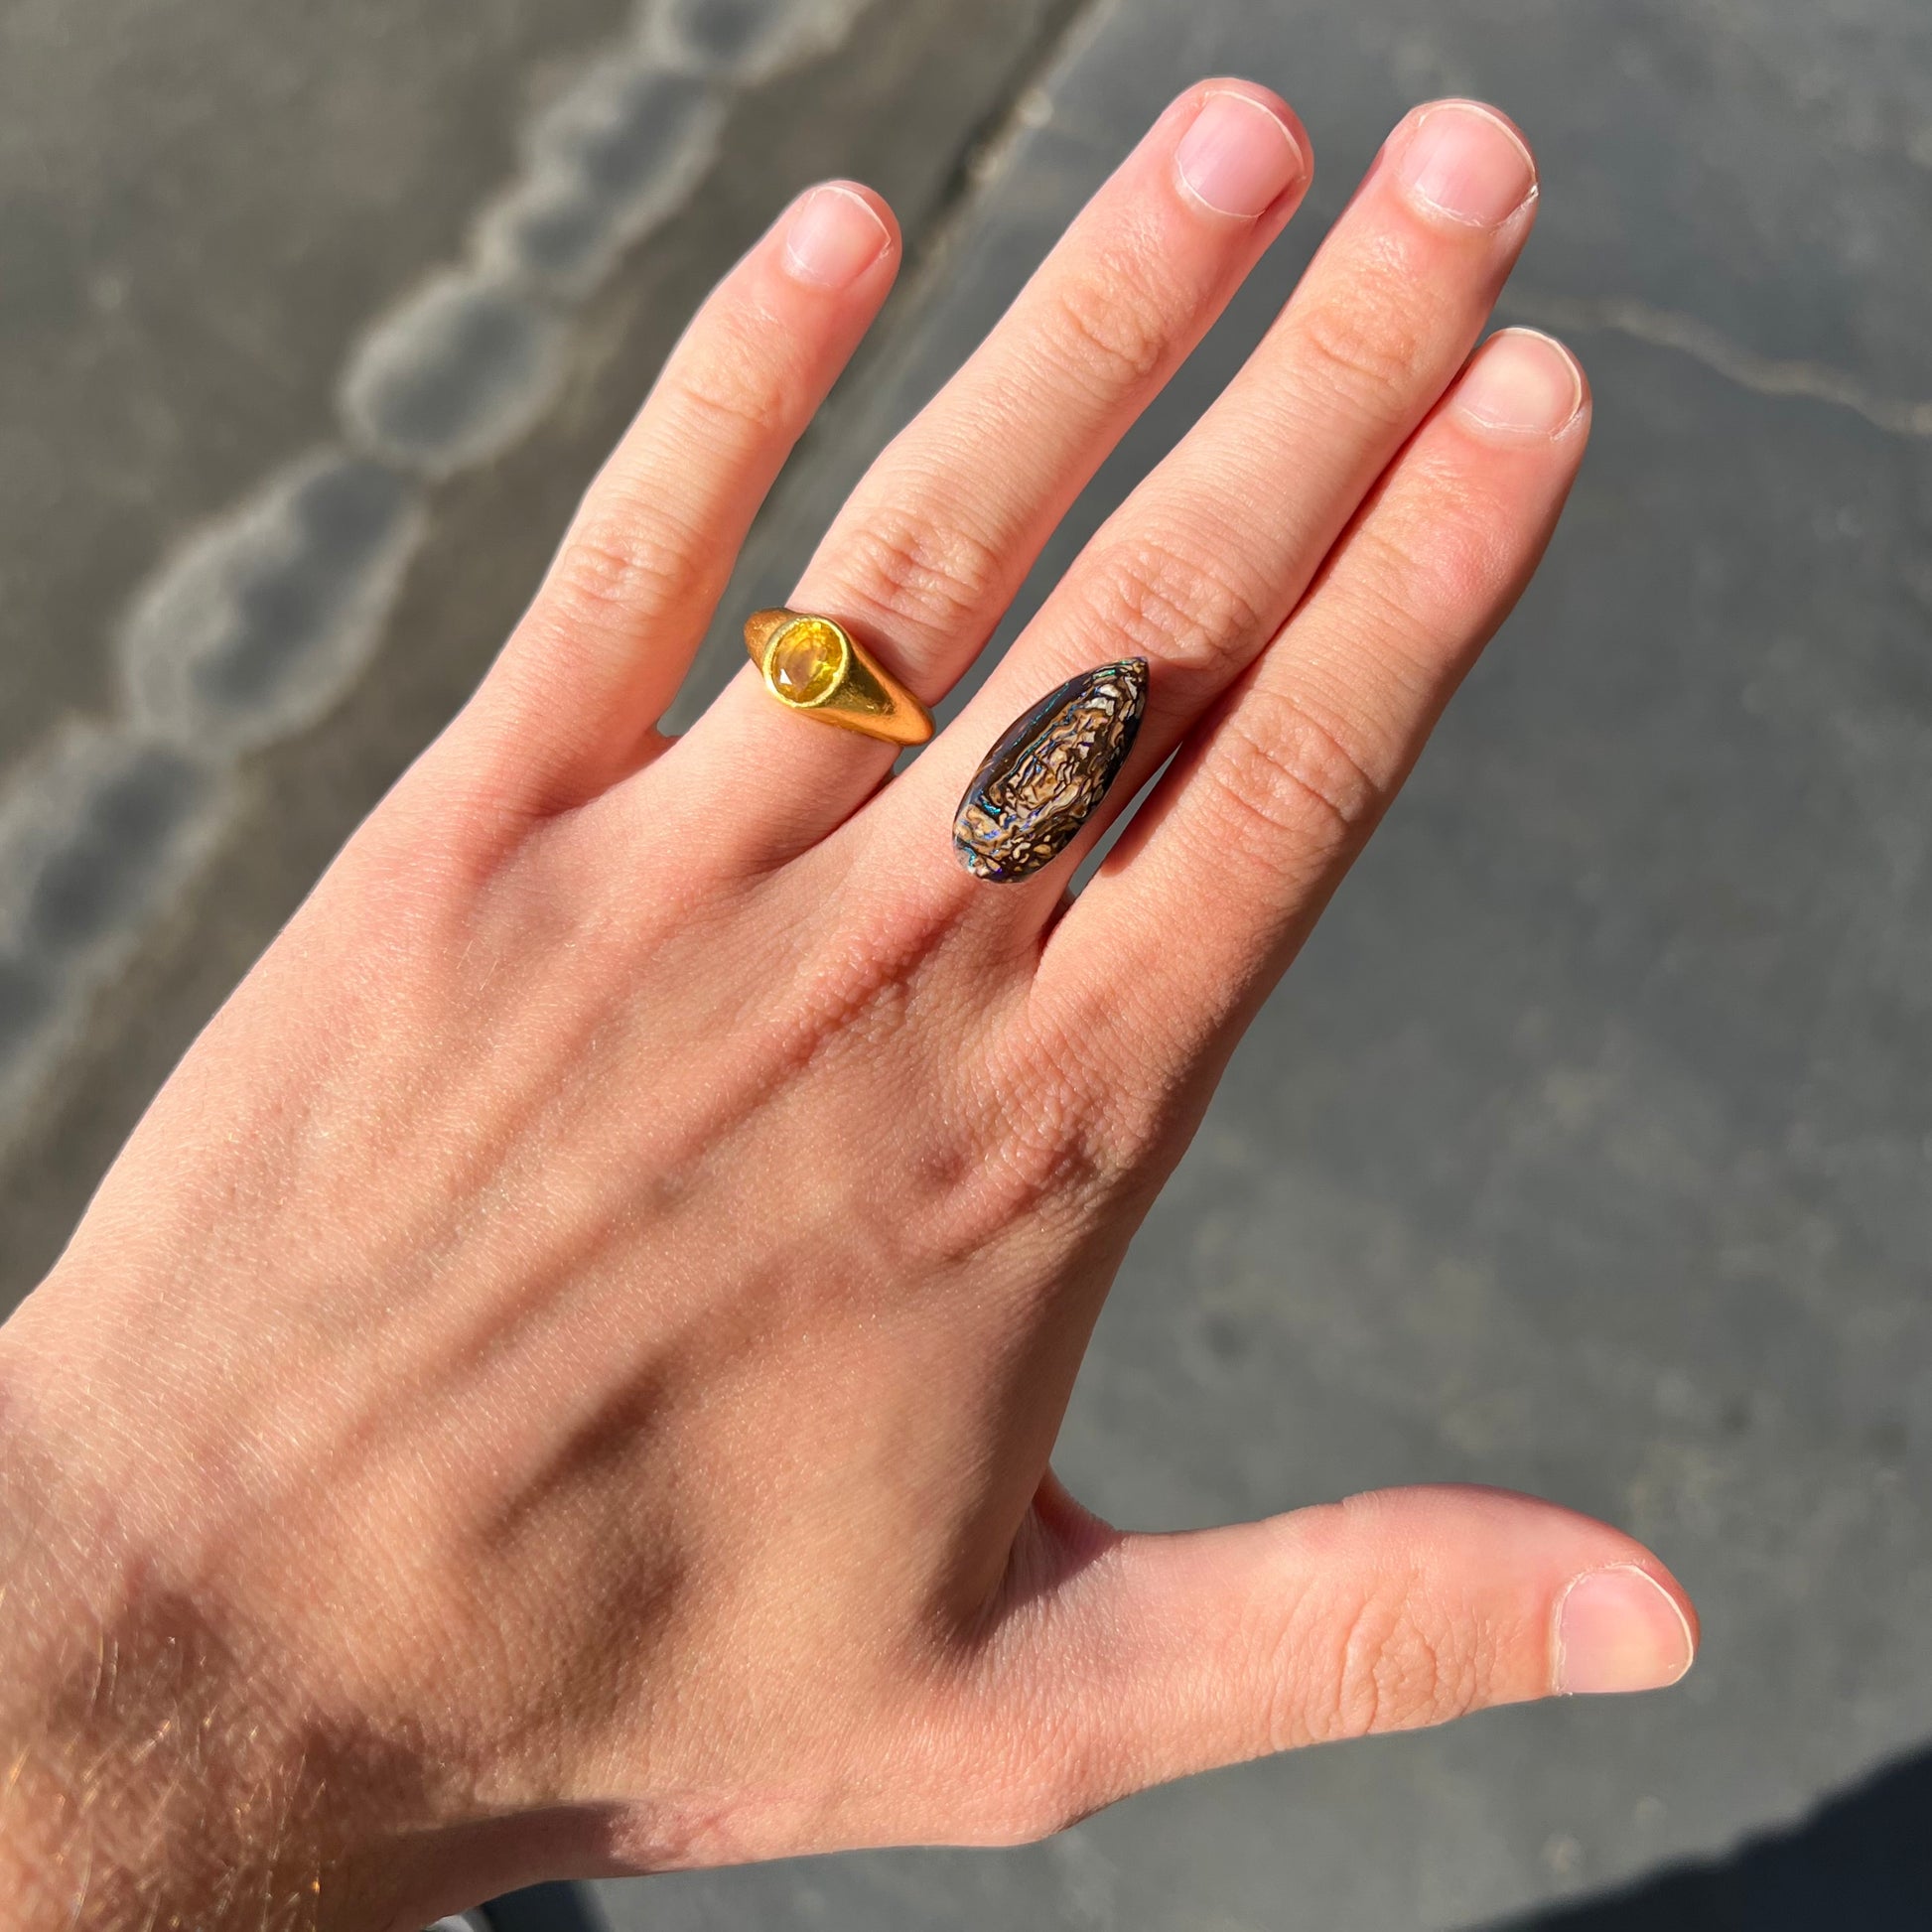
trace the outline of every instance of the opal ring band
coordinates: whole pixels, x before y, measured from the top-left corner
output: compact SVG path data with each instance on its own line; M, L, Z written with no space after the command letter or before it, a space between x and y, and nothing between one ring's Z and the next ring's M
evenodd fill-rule
M841 624L826 617L778 609L756 612L743 627L749 655L760 672L766 691L787 709L897 746L916 746L930 740L934 726L929 711L880 664Z

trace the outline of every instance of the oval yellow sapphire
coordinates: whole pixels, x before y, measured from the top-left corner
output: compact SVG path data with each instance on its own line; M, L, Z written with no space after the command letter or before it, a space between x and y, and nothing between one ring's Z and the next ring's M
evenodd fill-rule
M787 625L777 638L766 666L773 689L789 704L811 705L829 694L844 668L845 651L836 626L821 619L806 616Z

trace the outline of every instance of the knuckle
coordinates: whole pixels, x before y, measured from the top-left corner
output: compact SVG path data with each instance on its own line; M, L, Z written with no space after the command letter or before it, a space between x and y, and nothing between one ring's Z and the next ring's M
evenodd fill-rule
M713 545L687 531L669 529L655 516L620 503L598 511L568 536L546 584L539 608L571 624L633 629L642 617L680 609L711 564Z
M1071 1830L1113 1801L1110 1797L1076 1787L1051 1791L1035 1802L1028 1834L1029 1842L1040 1842Z
M798 414L795 381L784 357L774 354L771 344L721 320L699 350L679 358L667 373L667 397L686 429L730 446L741 445L750 437L761 440L778 432Z
M985 1843L1015 1847L1041 1842L1073 1828L1111 1801L1111 1794L1103 1791L1093 1770L1072 1760L1064 1765L1033 1774L1004 1807L998 1820L985 1835Z
M633 626L640 615L680 609L732 562L729 547L702 521L679 513L676 493L652 485L665 450L675 450L688 468L693 452L727 466L738 466L752 448L786 434L803 407L792 359L726 315L713 315L703 329L703 339L675 356L640 424L643 442L621 448L604 479L594 487L553 568L542 603L552 615L593 621L609 618Z
M1044 1087L1046 1100L1035 1104L1056 1123L1057 1177L1080 1206L1104 1212L1149 1188L1151 1178L1169 1168L1191 1118L1191 1056L1171 1053L1122 1030L1120 988L1101 976L1082 975L1080 985L1059 985L1050 1000L1035 1003L1033 1023L1017 1035L1025 1080L1035 1089ZM1191 1036L1192 1028L1182 1022L1180 1032Z
M970 1106L970 1124L941 1209L928 1217L937 1250L929 1259L948 1264L982 1251L1019 1227L1032 1227L1079 1213L1107 1194L1124 1164L1109 1106L1094 1080L1067 1066L1037 1064L1023 1071L997 1068L986 1089Z
M1299 1629L1289 1631L1287 1666L1275 1676L1276 1707L1272 1729L1281 1749L1300 1744L1322 1744L1376 1733L1381 1716L1381 1681L1375 1667L1392 1634L1389 1604L1371 1594L1315 1635Z
M981 1800L968 1823L967 1836L975 1844L1013 1847L1038 1842L1064 1832L1124 1794L1135 1782L1118 1740L1082 1702L1065 1697L1064 1686L1029 1679L1017 1703L1003 1711L998 1728L989 1738L983 1730L976 1760L984 1778Z
M1088 1109L1078 1142L1078 1171L1096 1192L1111 1198L1133 1177L1157 1163L1171 1143L1174 1130L1173 1095L1156 1082L1149 1080L1121 1084L1105 1106Z
M1311 1641L1303 1630L1289 1631L1276 1662L1271 1700L1270 1742L1276 1750L1443 1724L1474 1710L1486 1700L1480 1652L1468 1633L1446 1626L1420 1603L1411 1578L1392 1578L1336 1617L1333 1604L1324 1606L1325 1636Z
M1103 1807L1104 1800L1084 1801L1049 1784L1016 1794L972 1834L974 1843L992 1849L1014 1849L1046 1841L1069 1830Z
M1301 698L1257 687L1246 693L1227 719L1222 738L1207 765L1229 822L1217 829L1259 856L1292 854L1298 865L1324 860L1347 848L1375 815L1383 792L1368 759L1335 728L1314 715Z
M1167 360L1175 330L1161 282L1151 279L1145 261L1109 261L1100 272L1070 276L1054 293L1049 337L1066 371L1093 393L1109 399L1151 383Z
M1471 489L1465 473L1446 469L1442 474L1418 476L1415 499L1385 516L1371 517L1358 532L1365 568L1349 573L1355 597L1373 601L1388 634L1398 635L1466 621L1466 614L1491 605L1500 578L1494 532L1497 520L1493 505Z
M1094 1164L1089 1153L1094 1140L1083 1108L1067 1105L1063 1095L1055 1093L1051 1098L1009 1111L1003 1130L991 1146L985 1165L985 1184L1000 1222L1008 1226L1022 1224L1039 1213L1047 1202L1082 1191Z
M1104 1736L1094 1725L1062 1725L1051 1752L1043 1755L1026 1783L1020 1822L1029 1841L1039 1841L1067 1831L1120 1798L1135 1784L1116 1739Z
M1236 581L1198 557L1185 555L1160 539L1144 538L1117 548L1100 560L1091 616L1111 650L1121 655L1123 646L1185 675L1219 683L1249 655L1264 619L1255 601Z
M1328 1736L1338 1738L1432 1725L1467 1713L1477 1701L1472 1658L1465 1647L1418 1616L1407 1590L1391 1598L1367 1603L1350 1625L1336 1675Z
M1368 247L1352 262L1343 287L1312 297L1299 317L1298 344L1325 382L1359 407L1380 406L1380 413L1396 414L1418 382L1425 358L1423 327L1417 312L1416 278L1397 250Z
M957 523L945 521L917 508L869 505L839 542L840 572L882 619L939 636L951 637L983 624L986 612L1001 604L1006 566L998 550Z
M1142 1092L1117 1077L1117 1068L1097 1066L1083 1041L1091 1035L1066 1035L1053 1028L1037 1027L1024 1033L1023 1069L1010 1084L1019 1091L1019 1104L1007 1107L1009 1158L1020 1174L1036 1185L1038 1193L1080 1203L1111 1201L1123 1181L1140 1168L1165 1125L1152 1091Z
M1064 1078L1067 1097L1061 1102L1072 1152L1067 1165L1090 1200L1104 1207L1150 1186L1150 1177L1165 1173L1187 1136L1190 1111L1188 1060L1171 1060L1143 1053L1107 1061L1103 1086L1101 1074L1091 1067ZM1186 1038L1195 1036L1192 1025L1180 1022L1175 1031ZM1098 1031L1098 1024L1083 1035L1090 1040ZM1109 1011L1106 1025L1117 1017Z

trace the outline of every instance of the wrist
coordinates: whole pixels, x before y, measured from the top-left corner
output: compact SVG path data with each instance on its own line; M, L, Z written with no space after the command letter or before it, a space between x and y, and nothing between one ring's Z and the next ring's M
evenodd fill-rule
M248 1432L219 1423L212 1391L177 1416L145 1389L120 1391L106 1362L82 1363L78 1334L101 1327L100 1301L68 1277L0 1331L0 1925L23 1932L94 1932L179 1923L206 1932L332 1932L332 1928L414 1927L568 1862L596 1862L595 1820L531 1807L528 1793L493 1778L507 1756L430 1722L452 1662L419 1587L359 1569L337 1523L302 1504L314 1478L263 1477L272 1507L251 1496L225 1444ZM367 1523L378 1549L399 1537ZM68 1319L84 1298L89 1320Z
M101 1467L94 1457L118 1440L111 1427L90 1430L85 1458L28 1352L0 1333L0 1922L31 1932L163 1924L319 1926L322 1889L352 1854L327 1813L333 1794L269 1690L278 1673L258 1633L210 1588L198 1586L148 1525L169 1515L150 1466ZM192 1548L204 1526L182 1522L182 1542Z

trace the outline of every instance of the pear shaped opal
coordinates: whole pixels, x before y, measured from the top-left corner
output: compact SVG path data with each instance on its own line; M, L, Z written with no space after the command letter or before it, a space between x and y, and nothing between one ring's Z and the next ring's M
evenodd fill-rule
M961 802L954 824L954 846L962 864L979 878L1000 883L1023 879L1044 867L1065 848L1111 787L1131 751L1145 707L1150 667L1145 659L1135 658L1104 665L1076 676L1047 695L1009 728L985 759Z

